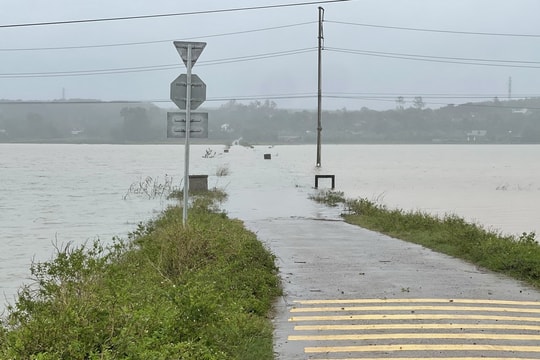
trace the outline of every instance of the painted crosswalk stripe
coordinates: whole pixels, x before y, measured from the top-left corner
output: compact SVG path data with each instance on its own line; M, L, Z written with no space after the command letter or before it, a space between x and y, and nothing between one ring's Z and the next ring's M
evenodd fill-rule
M365 312L388 311L442 311L449 312L453 311L470 312L493 312L516 313L540 313L540 308L530 309L532 308L511 308L507 307L503 308L497 307L486 307L476 306L472 307L458 306L428 306L421 305L417 306L374 306L352 307L348 306L338 307L325 307L303 308L294 308L289 311L292 313L319 312L317 313L326 312Z
M481 351L483 352L488 351L511 352L540 352L540 346L513 346L505 345L501 346L497 345L493 345L443 344L393 344L391 345L380 345L358 346L342 346L326 347L322 346L318 347L306 347L304 352L308 353L346 352L392 352L415 351Z
M337 321L360 320L446 320L482 320L505 321L539 322L539 318L531 317L499 316L475 315L460 315L438 314L405 314L393 315L378 314L374 315L347 315L325 316L295 316L290 318L289 321L297 322L308 321Z
M440 360L507 359L540 359L540 302L504 300L453 299L329 299L327 300L303 300L295 302L289 321L294 322L294 333L287 337L289 341L302 342L306 354L312 359L324 360L330 355L332 360L359 359L436 359Z
M469 340L473 339L494 340L536 341L540 340L540 335L502 334L470 333L387 333L383 334L361 334L317 335L293 335L289 336L289 340L296 341L302 340L307 341L330 341L353 340L372 340L395 339L464 339Z
M294 303L304 305L327 304L366 304L373 303L377 304L400 303L425 303L468 304L491 304L508 305L531 306L536 307L540 306L540 303L535 301L526 301L504 300L488 299L484 300L476 299L451 299L429 298L383 298L381 299L322 299L300 300L295 300Z
M360 325L356 324L340 325L298 325L294 327L294 331L317 331L340 330L386 330L407 329L420 330L437 329L442 330L446 329L471 330L475 329L490 330L511 330L534 331L540 331L540 325L524 325L502 324L480 324L458 323L422 323L420 324L366 324Z
M538 358L510 357L484 357L484 356L480 358L478 357L422 357L422 360L479 360L477 359L486 360L538 360ZM318 358L318 360L379 360L383 359L390 360L413 360L417 358L392 357L390 358L385 357L377 358L369 358L363 357L361 358L334 358L330 359L326 358Z

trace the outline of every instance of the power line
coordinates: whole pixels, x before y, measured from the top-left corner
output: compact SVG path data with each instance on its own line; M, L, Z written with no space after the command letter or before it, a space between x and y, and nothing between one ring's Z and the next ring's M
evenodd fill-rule
M458 104L451 103L445 102L423 102L427 105L438 106L451 106L460 107L483 108L496 108L509 109L508 105L501 105L481 103L474 103L470 102ZM369 101L384 102L395 102L395 98L393 99L388 98L368 97L359 97L337 96L323 96L327 99L353 99ZM540 110L540 107L536 107L526 106L527 109L532 110ZM521 99L514 99L517 100L523 100Z
M224 33L214 34L189 37L189 39L178 39L158 40L150 41L130 42L110 44L83 45L75 46L50 47L28 48L0 48L1 53L2 52L31 51L41 51L64 50L84 49L91 48L101 48L116 47L129 46L144 45L162 43L168 43L177 40L192 40L212 38L246 34L288 28L301 26L316 23L316 21L310 21L312 22L307 22L284 25L264 28Z
M104 75L130 73L134 73L169 70L179 68L182 64L166 64L150 66L116 68L104 69L82 70L69 71L47 72L8 73L0 73L0 78L33 78L56 77L86 76L97 75ZM252 55L213 60L201 61L198 63L198 67L218 65L230 63L236 63L241 62L296 55L316 51L316 47L299 49Z
M535 69L540 68L540 63L536 61L528 61L476 58L447 57L428 55L423 55L403 53L383 52L376 51L326 47L325 50L332 52L399 59L430 62L502 67L527 68ZM83 76L134 73L169 70L179 68L181 64L163 64L161 65L117 68L82 70L50 72L4 73L0 73L0 78L22 78ZM260 54L212 60L200 61L198 65L200 67L259 60L279 57L296 55L310 52L314 52L316 48L307 48ZM527 65L528 64L537 64L539 66Z
M469 58L447 57L427 55L407 54L401 53L383 52L364 50L359 50L339 48L325 47L326 50L334 52L346 53L359 55L379 57L399 59L419 61L439 63L445 63L471 65L475 65L496 67L527 68L535 69L540 68L540 66L524 65L518 65L521 64L540 64L540 62L532 61L505 60L495 59L481 59Z
M357 93L335 92L326 92L324 96L339 98L383 98L385 99L390 98L395 100L398 97L402 96L406 98L421 97L424 99L492 99L495 97L504 97L508 94L499 93L487 94L466 94L436 93ZM513 94L518 98L535 97L539 97L540 94Z
M490 100L497 97L504 97L505 94L467 94L457 93L455 94L447 93L356 93L330 92L322 96L327 99L353 99L374 101L395 102L396 98L400 96L409 97L415 97L419 96L425 99L483 99ZM25 101L17 101L0 100L0 105L5 104L50 104L54 105L71 104L105 104L132 103L171 103L170 99L123 100L115 100L111 101L88 99L75 99L77 100ZM313 98L317 97L316 92L304 92L302 93L257 94L243 95L231 95L207 98L206 102L219 102L235 100L237 101L246 100L262 100L294 99ZM540 94L515 94L515 100L530 98L540 97ZM469 102L461 105L480 106L485 106L486 104ZM429 102L429 104L438 104L434 103Z
M227 58L226 59L202 61L198 63L198 67L224 64L256 60L286 56L295 55L317 51L315 47L311 48L306 48L286 51L271 53L239 57Z
M514 37L529 37L536 38L540 37L540 34L528 34L506 33L482 32L461 31L453 30L430 29L424 28L401 27L395 26L376 25L374 24L358 23L338 21L326 20L326 22L331 23L345 25L349 25L365 27L377 28L397 30L414 31L421 32L444 33L451 34L468 35L491 36Z
M70 24L93 23L101 22L118 21L134 20L171 17L185 16L209 14L235 12L257 10L292 7L323 4L352 1L350 0L322 0L320 1L316 1L297 3L244 7L225 9L208 10L187 12L158 14L148 15L129 16L106 18L98 18L74 20L54 21L44 22L26 23L14 24L0 25L0 28L14 28L39 26L62 25Z

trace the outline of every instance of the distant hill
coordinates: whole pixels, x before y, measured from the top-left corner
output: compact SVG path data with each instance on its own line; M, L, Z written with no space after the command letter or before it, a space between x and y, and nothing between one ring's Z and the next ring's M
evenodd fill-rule
M365 108L354 112L346 109L322 112L322 136L325 143L540 143L540 98L519 99L502 101L496 98L490 101L445 106L438 109L425 108L421 99L416 98L411 107L399 106L393 110L378 111ZM88 99L71 99L51 102L0 100L0 142L58 142L121 143L180 142L166 138L166 110L149 103L133 102L110 102ZM262 102L256 101L247 104L231 101L216 109L207 109L209 116L209 138L198 142L229 143L240 138L249 144L302 143L316 143L317 111L279 109L274 102L267 100Z

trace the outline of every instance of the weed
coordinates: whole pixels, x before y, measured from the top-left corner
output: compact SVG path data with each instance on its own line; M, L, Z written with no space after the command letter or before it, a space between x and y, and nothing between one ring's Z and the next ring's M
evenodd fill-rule
M132 183L126 193L123 197L124 200L128 198L133 195L145 196L149 199L161 198L169 196L169 195L175 188L173 185L173 178L166 174L162 182L158 177L154 178L148 176L144 179L140 179L139 181Z
M333 207L337 206L341 203L345 203L344 193L339 191L327 190L322 190L310 195L309 194L309 198L317 202L325 204Z
M406 211L399 209L389 209L383 205L363 198L354 200L345 200L345 211L343 216L347 222L404 240L420 244L428 248L469 261L479 266L511 276L517 279L526 281L533 286L540 287L540 245L537 240L535 232L525 233L518 237L503 235L492 230L486 230L481 225L470 223L455 215L435 216L419 211ZM333 203L335 196L327 193L327 197L317 201Z
M224 214L215 212L208 206L212 202L201 196L194 201L187 227L182 225L182 208L172 207L163 212L160 217L146 224L140 224L129 236L127 242L116 239L107 247L98 241L78 247L68 245L57 249L57 254L52 260L32 265L31 271L35 284L22 288L16 301L0 324L0 358L11 359L197 359L210 360L233 359L273 359L272 344L272 326L267 317L273 300L281 292L273 255L269 254L253 233L246 230L240 221L228 219Z
M216 171L216 176L218 177L222 177L227 176L230 174L230 170L229 169L226 165L221 165L223 166L218 167Z

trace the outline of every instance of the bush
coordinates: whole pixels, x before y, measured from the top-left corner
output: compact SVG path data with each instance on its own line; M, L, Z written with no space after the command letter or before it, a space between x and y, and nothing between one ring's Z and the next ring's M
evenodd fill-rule
M404 240L416 243L437 251L469 261L475 264L525 281L534 286L540 287L540 245L536 240L535 232L524 233L519 237L505 236L493 231L486 230L482 226L467 222L462 218L452 215L447 215L441 218L418 211L406 211L399 209L388 209L383 205L364 199L348 200L341 201L345 204L344 218L348 222ZM333 203L336 198L332 193L314 200Z
M241 222L228 219L224 214L213 212L200 203L191 210L188 226L182 226L182 209L175 207L168 209L156 220L140 226L129 236L128 241L114 240L110 246L105 246L99 241L79 247L68 246L58 250L56 257L49 261L35 264L30 268L35 284L21 288L16 304L8 308L8 314L0 328L0 357L10 359L204 359L212 360L229 359L272 359L272 327L267 318L273 300L280 292L274 259L250 231L245 230Z

